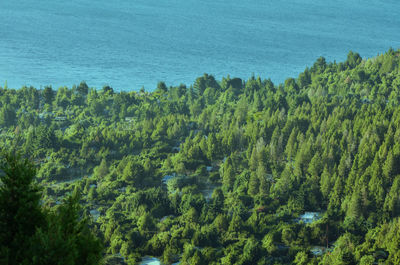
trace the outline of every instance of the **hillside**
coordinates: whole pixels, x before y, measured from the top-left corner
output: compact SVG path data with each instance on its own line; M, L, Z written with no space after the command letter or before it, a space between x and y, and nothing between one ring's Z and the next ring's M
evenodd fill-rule
M400 263L400 91L400 51L391 50L371 59L362 59L359 54L350 52L346 61L341 63L328 63L321 57L296 78L290 78L279 86L255 76L245 80L228 76L220 81L205 73L190 86L168 87L161 81L153 92L144 91L116 92L108 85L101 90L91 88L84 82L71 88L45 88L41 90L31 87L0 89L0 147L7 150L18 149L22 155L31 159L38 167L37 181L44 187L43 202L49 206L59 205L63 197L78 188L83 194L80 202L86 216L92 217L91 228L106 244L106 260L122 260L133 265L146 255L158 257L167 265L179 260L184 264L368 264L385 260L389 264Z

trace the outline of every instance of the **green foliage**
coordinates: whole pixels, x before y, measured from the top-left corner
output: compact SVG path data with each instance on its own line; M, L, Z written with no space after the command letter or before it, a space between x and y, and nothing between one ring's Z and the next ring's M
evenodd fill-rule
M2 185L0 191L0 261L5 264L98 264L102 257L102 244L91 232L85 219L80 219L79 196L76 192L65 200L64 204L52 210L44 209L40 204L40 194L38 186L34 183L35 169L31 163L12 154L4 154L1 163L1 181Z
M54 97L54 93L52 87L50 86L46 86L43 91L42 94L44 99L44 103L47 104L51 105L53 101Z
M143 255L154 255L169 263L180 260L184 264L372 264L380 263L398 264L398 233L400 169L400 80L399 71L400 51L391 50L370 60L350 51L344 63L329 63L322 56L295 79L291 77L279 85L252 75L248 80L226 77L219 81L207 74L197 78L192 86L181 85L168 87L161 81L154 92L139 91L115 92L109 85L98 91L83 83L71 89L60 87L54 95L50 86L41 91L32 88L0 89L0 146L4 149L18 148L23 157L32 157L38 168L38 181L44 188L42 201L32 184L21 196L22 201L31 198L35 203L18 205L38 212L43 224L27 224L25 233L38 246L48 243L44 248L33 250L43 255L51 249L57 250L53 256L48 255L50 264L60 255L71 261L82 256L76 247L92 253L93 260L97 259L97 241L92 239L77 216L76 200L57 207L76 188L83 191L78 203L83 207L78 213L94 220L89 223L95 234L104 240L108 260L124 260L129 263L138 262ZM24 255L15 248L2 247L3 263L13 256ZM22 234L19 226L13 230L3 229L2 236L14 238L7 233ZM320 213L315 220L302 219L305 212ZM311 246L318 246L323 250L319 255L312 252ZM82 230L64 229L67 223ZM89 242L80 246L80 234ZM55 236L54 245L50 244L50 230ZM38 258L29 263L47 262ZM65 224L59 217L65 215Z
M35 169L27 160L23 160L11 154L6 154L2 157L0 170L1 174L0 201L0 232L1 260L9 264L18 264L22 262L27 258L25 250L31 247L29 240L35 233L37 229L45 224L45 216L40 206L40 194L38 186L33 183L35 174Z
M11 126L15 124L16 120L16 113L14 109L8 104L4 104L0 110L0 125L3 126Z

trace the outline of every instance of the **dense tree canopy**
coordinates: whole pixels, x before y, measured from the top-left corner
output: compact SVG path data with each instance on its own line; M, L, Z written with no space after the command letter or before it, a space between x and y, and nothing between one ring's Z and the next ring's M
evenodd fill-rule
M105 242L107 262L117 259L129 264L135 264L145 255L157 256L168 265L179 260L184 264L372 264L385 261L389 264L399 264L400 172L400 51L391 50L372 59L363 59L358 53L350 52L345 63L329 63L322 57L296 78L289 78L281 85L253 76L246 80L227 76L220 81L207 74L197 78L192 86L167 87L162 81L153 92L142 91L118 92L107 86L100 90L90 89L84 81L78 87L38 90L34 88L0 89L0 147L6 149L17 147L23 156L32 158L38 171L36 179L44 188L41 202L47 207L55 206L76 189L82 190L81 204L84 216L91 217L90 228ZM29 206L38 226L25 224L1 232L3 243L9 238L30 237L33 243L44 240L53 227L48 224L60 222L57 216L74 216L67 212L75 210L74 198L49 216L41 207L35 186L25 186L30 191L20 195L22 210ZM2 259L13 256L25 258L11 242L1 249ZM6 203L11 193L3 188L2 203L4 219L14 206ZM82 246L81 239L66 239L73 248L95 248L96 244ZM75 223L68 233L73 234L83 226L73 218L67 222ZM73 252L71 259L83 259L82 254ZM29 167L19 175L33 176ZM24 204L23 200L33 200L33 204ZM83 238L91 236L85 232Z

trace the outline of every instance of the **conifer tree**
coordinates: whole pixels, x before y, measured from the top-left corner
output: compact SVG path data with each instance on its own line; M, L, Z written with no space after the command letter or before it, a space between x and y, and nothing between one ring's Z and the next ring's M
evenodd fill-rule
M1 255L0 260L5 261L9 264L19 264L25 259L25 251L30 247L29 242L29 238L35 234L37 228L42 227L45 223L45 217L40 206L40 200L41 196L39 187L34 184L33 180L36 172L34 166L27 161L20 158L21 157L11 154L5 154L0 162L1 185L0 188L0 237Z

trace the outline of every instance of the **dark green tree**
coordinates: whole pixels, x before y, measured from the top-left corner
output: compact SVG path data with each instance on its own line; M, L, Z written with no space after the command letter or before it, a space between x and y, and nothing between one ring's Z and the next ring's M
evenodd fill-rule
M0 174L1 179L0 194L0 263L5 264L19 264L26 259L26 250L30 248L30 238L35 234L36 230L45 224L45 216L41 208L40 203L41 194L38 186L33 183L36 171L33 165L26 160L21 159L20 157L12 154L4 154L0 163Z
M9 104L5 104L0 110L0 125L3 126L11 126L15 124L16 120L16 113L14 109Z
M51 105L53 101L54 97L54 92L51 86L46 86L43 91L42 93L45 105L46 104L47 104Z
M85 81L82 81L77 88L77 92L82 95L87 95L88 93L89 88Z
M159 81L161 82L158 82L156 91L160 92L161 93L167 93L168 91L168 89L165 83L166 82Z

